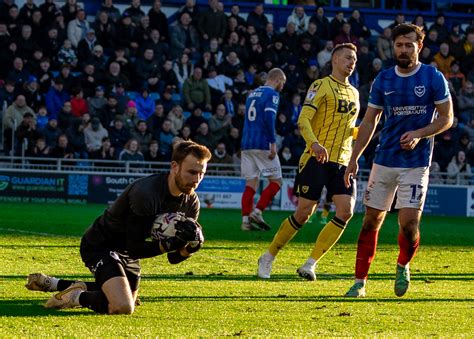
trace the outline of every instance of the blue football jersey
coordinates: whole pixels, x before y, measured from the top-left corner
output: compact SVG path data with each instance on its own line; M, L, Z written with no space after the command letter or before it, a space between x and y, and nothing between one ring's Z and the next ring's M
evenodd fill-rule
M433 138L422 138L414 150L408 151L401 149L400 138L405 132L419 129L429 125L437 116L436 105L450 100L450 95L447 82L443 75L436 68L421 63L411 74L402 74L398 72L396 67L383 71L376 78L372 86L369 99L369 106L376 108L383 109L384 124L380 138L380 142L376 150L375 163L389 167L410 168L430 166L433 144Z
M270 144L275 142L275 123L280 99L279 94L274 88L267 86L260 86L249 95L246 101L246 111L243 131L242 133L241 150L247 150L252 149L269 150Z

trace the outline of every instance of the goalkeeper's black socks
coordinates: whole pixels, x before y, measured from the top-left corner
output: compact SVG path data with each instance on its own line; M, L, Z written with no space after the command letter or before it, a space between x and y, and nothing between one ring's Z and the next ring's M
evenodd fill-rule
M57 289L58 291L62 291L68 288L72 284L76 282L76 280L71 280L59 279L58 283L57 284ZM97 286L95 282L83 282L85 283L87 287L87 291L94 291L98 290Z

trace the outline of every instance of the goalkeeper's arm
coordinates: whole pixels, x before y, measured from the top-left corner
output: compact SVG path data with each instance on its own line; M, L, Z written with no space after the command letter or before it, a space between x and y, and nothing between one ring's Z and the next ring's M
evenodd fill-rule
M177 264L187 259L191 256L201 248L204 242L204 238L201 226L198 224L196 231L194 240L189 242L185 246L181 248L177 251L168 253L167 257L170 264Z

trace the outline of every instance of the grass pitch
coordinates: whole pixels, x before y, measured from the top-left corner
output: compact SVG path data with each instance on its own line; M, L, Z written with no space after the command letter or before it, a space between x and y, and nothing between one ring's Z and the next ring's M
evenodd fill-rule
M357 237L361 223L361 215L354 217L340 241L320 263L317 282L302 281L294 271L308 256L321 226L315 217L277 257L271 281L262 281L255 279L256 259L267 247L279 224L289 212L266 212L265 217L275 228L269 232L241 232L239 210L203 210L199 221L204 225L206 240L205 247L189 260L174 266L168 264L165 256L143 260L142 281L139 295L143 303L131 316L112 316L98 315L87 309L55 311L41 307L51 294L25 290L26 274L39 271L60 277L89 280L91 276L80 260L78 248L80 236L93 219L102 212L104 206L65 206L0 204L0 336L78 336L82 337L153 336L215 337L224 336L421 336L471 337L474 330L472 319L474 315L474 237L473 220L466 218L425 217L422 222L422 234L420 250L412 265L412 284L406 296L398 299L393 292L394 269L398 252L396 215L389 215L380 236L378 252L370 272L367 299L349 299L341 297L351 285Z

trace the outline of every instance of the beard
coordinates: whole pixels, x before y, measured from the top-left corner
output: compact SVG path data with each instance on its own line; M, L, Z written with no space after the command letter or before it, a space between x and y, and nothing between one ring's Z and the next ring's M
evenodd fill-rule
M191 185L185 183L182 177L180 171L175 177L175 183L179 190L183 193L188 195L193 193L194 191L194 185L191 184Z
M406 69L408 68L414 63L412 59L409 57L405 55L404 54L402 59L401 56L395 58L396 64L398 67Z

